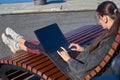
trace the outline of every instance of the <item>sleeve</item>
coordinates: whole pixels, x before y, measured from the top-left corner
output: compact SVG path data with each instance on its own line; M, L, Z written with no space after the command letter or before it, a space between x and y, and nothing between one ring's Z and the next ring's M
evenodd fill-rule
M69 69L75 73L79 72L83 72L84 70L83 71L84 65L84 63L83 63L72 58L68 60Z
M85 50L78 55L76 59L70 58L72 59L69 59L67 63L68 63L69 67L70 70L76 72L83 72L84 70L82 69L86 66L85 65L84 63L89 55L89 46L85 47ZM74 65L73 66L73 64L74 64Z

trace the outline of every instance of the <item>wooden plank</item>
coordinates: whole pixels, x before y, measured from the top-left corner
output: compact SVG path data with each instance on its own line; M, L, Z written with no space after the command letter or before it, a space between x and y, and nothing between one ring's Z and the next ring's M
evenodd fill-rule
M13 55L10 55L8 58L8 56L4 58L0 59L0 63L4 63L8 64L8 61L6 61L12 58L17 58L15 57L22 55L19 53L20 54L17 53Z
M28 70L32 71L32 70L35 66L40 65L49 60L46 56L45 58L41 59L40 60L29 65L27 67Z
M108 62L109 61L111 57L108 55L106 55L104 59L104 60L107 64Z
M57 68L54 68L50 70L46 73L42 75L44 76L42 76L44 79L45 74L46 75L48 80L51 80L55 78L51 78L52 75L59 71ZM62 73L61 72L61 74L62 74ZM48 74L49 74L49 75L48 76Z
M94 27L91 29L89 28L85 30L80 32L81 31L75 32L75 34L70 35L72 36L67 37L68 40L73 40L77 38L75 37L82 37L88 35L88 34L93 32L94 31L101 30L98 28L94 28Z
M22 67L26 69L28 65L29 65L36 62L41 60L42 59L46 57L45 55L41 54L40 56L36 55L39 56L26 62L22 64Z
M14 65L17 65L18 67L18 62L30 57L31 57L35 54L30 54L28 55L27 53L26 55L18 59L16 59L12 61Z
M68 38L75 35L79 33L80 35L80 33L83 34L86 32L87 32L93 29L97 28L101 29L101 26L99 25L88 25L86 26L80 27L76 29L69 32L65 33L66 38Z
M98 65L95 69L96 72L99 72L102 68L99 66Z
M119 44L119 42L118 44L115 40L112 45L112 49L114 49L116 51Z
M106 65L106 62L103 60L100 64L99 66L102 68Z
M120 35L119 33L115 39L116 42L119 43L120 43Z
M39 56L37 55L32 55L24 59L17 62L18 66L22 66L22 64L31 60Z
M38 69L37 73L39 70L41 73L42 74L38 73L41 75L44 74L50 70L54 68L56 68L56 66L52 63L47 66L41 69L42 68ZM47 77L43 75L43 77L46 77L47 79Z
M65 76L60 76L60 77L56 79L58 80L71 80L71 79Z
M84 79L85 80L90 80L91 76L91 75L88 74Z
M8 60L8 64L13 64L13 61L19 59L20 59L28 54L25 54L27 53L23 54L22 54L13 58L14 57L12 57L8 59L6 60Z
M96 74L95 70L94 72L93 70L90 74L90 76L95 76Z
M60 78L60 77L64 77L64 80L65 80L66 77L62 74L61 73L59 70L58 72L57 72L49 77L51 77L51 78L56 80ZM62 78L61 80L63 80Z
M111 48L108 53L108 54L111 58L113 56L115 52L114 49Z
M68 41L73 42L75 40L77 40L83 38L84 39L88 37L89 36L93 35L94 36L93 34L97 33L103 31L101 30L97 29L99 30L95 29L97 30L91 30L87 32L81 33L83 34L79 33L74 35L74 37L69 38L71 39L67 38ZM94 32L95 33L93 33L93 32ZM92 33L92 34L91 35L91 33Z
M81 44L82 45L84 45L90 43L91 43L91 41L100 35L101 35L102 32L101 31L99 32L95 34L94 33L94 37L93 35L89 36L88 37L83 39L80 41L79 40L74 42Z
M45 61L45 62L40 64L33 67L32 71L35 73L37 73L38 70L50 65L51 64L53 63L49 60ZM42 70L41 71L42 73Z
M94 31L94 32L90 33L85 36L82 37L80 37L74 41L74 42L77 42L77 43L81 41L85 40L92 37L92 36L95 36L95 34L99 34L101 32L102 33L101 30L100 31ZM72 42L73 42L73 41Z

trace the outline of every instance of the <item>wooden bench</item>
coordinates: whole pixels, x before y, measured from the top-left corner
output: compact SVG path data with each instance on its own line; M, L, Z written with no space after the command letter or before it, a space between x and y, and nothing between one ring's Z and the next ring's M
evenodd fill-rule
M32 76L37 75L41 77L46 80L70 80L70 78L64 75L52 62L46 55L42 54L38 55L32 54L26 52L24 53L17 53L10 56L6 57L2 59L0 59L0 63L2 64L2 68L4 67L6 69L10 66L10 70L6 70L5 75L10 79L8 80L14 79L12 80L17 80L19 79L21 80L26 77L23 77L23 76L28 75L29 77ZM100 25L89 25L87 26L81 27L77 29L72 31L65 34L66 37L69 42L73 42L78 43L82 45L89 45L91 41L92 40L102 34L104 31L101 27ZM99 72L97 71L94 72L92 70L92 72L84 78L86 79L84 80L88 80L92 77L97 74ZM101 67L101 66L106 64L109 61L106 61L101 63L100 64L100 68L102 68L105 66ZM100 70L99 67L96 67L95 70L99 70L100 72ZM105 60L107 60L108 57L106 57ZM112 50L111 48L112 53L114 48ZM18 75L21 75L22 73L22 76L19 76ZM113 55L111 54L110 54L111 56ZM93 73L95 74L93 76ZM14 76L17 75L17 76L18 77ZM115 42L114 44L116 44ZM111 58L110 56L109 58ZM97 72L96 74L95 72L96 72Z

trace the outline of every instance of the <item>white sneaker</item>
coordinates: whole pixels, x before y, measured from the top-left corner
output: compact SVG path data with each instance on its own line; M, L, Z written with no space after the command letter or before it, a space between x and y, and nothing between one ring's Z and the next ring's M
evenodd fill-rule
M13 39L17 41L21 38L22 38L24 37L14 31L12 28L8 27L7 27L5 31L6 34L11 36Z
M17 47L18 43L12 39L8 37L3 33L2 33L1 37L3 42L10 48L10 50L14 53L19 50L19 47Z

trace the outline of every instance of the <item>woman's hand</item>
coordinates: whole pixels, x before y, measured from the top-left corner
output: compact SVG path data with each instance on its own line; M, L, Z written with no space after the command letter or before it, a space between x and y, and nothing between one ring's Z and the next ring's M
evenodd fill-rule
M61 47L62 51L57 51L57 53L61 56L63 60L67 62L71 57L70 56L65 48Z
M71 43L69 47L70 48L72 49L70 50L76 51L80 51L78 52L84 51L84 47L80 46L80 45L75 43Z

